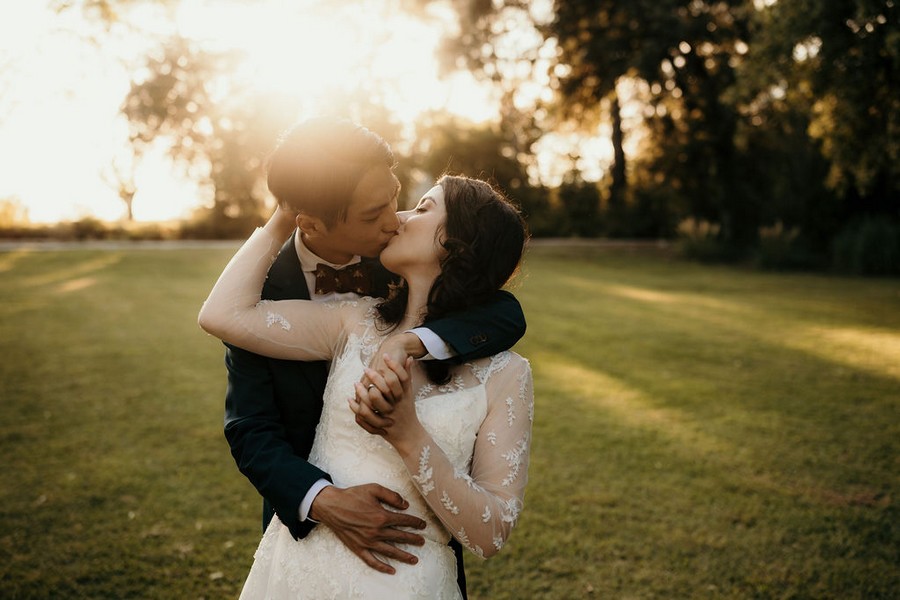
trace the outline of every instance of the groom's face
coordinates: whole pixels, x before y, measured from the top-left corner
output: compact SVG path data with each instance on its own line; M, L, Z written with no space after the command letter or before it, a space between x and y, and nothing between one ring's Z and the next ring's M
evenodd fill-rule
M400 223L396 213L400 188L400 184L390 167L384 166L371 169L362 178L356 188L343 220L338 219L332 226L328 227L327 233L321 240L329 248L337 252L370 257L378 256L382 250L394 236Z

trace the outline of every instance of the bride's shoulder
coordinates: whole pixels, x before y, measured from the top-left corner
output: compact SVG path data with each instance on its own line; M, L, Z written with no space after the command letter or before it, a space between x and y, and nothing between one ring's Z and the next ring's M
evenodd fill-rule
M531 376L531 365L529 360L523 356L513 351L506 351L509 356L509 361L506 367L518 374Z
M486 383L489 378L496 373L516 373L520 374L525 373L530 374L531 370L529 361L518 353L511 351L504 351L494 355L467 363L475 375L482 383Z

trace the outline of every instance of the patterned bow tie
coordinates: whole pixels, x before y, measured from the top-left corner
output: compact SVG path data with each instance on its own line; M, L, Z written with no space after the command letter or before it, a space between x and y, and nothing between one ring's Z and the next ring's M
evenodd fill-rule
M373 275L371 263L359 262L337 270L325 264L319 263L315 271L315 294L343 293L350 292L362 295L368 295L373 293Z

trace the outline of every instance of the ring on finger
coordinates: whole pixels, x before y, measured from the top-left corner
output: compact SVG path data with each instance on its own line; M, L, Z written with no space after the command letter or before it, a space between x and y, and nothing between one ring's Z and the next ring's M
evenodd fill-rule
M371 383L366 387L366 390L369 390L377 386L374 385L376 384Z

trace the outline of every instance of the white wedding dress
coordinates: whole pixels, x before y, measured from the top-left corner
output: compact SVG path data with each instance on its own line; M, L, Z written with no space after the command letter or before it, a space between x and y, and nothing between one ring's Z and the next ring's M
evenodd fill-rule
M338 487L378 483L397 492L411 504L407 511L426 520L425 546L403 546L420 559L415 566L389 560L397 573L389 575L376 572L345 547L326 525L318 525L306 538L296 541L276 516L256 550L254 562L242 592L241 599L354 598L397 600L405 598L461 598L456 579L456 558L448 544L451 534L476 555L487 557L499 551L514 526L523 505L533 413L532 375L527 360L509 351L453 368L451 381L442 387L430 384L416 364L411 375L418 418L431 437L406 462L382 437L371 435L357 425L347 400L384 338L376 325L375 298L362 298L357 302L258 301L266 271L280 244L264 230L257 230L227 266L203 308L204 326L229 343L272 357L303 360L333 359L310 461L329 473Z

